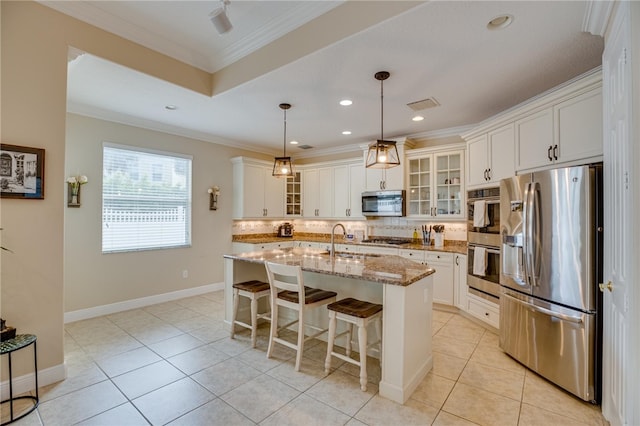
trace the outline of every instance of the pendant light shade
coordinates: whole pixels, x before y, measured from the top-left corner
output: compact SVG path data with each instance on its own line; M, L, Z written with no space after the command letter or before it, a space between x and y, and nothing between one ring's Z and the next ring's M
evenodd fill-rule
M387 79L390 75L389 72L381 71L376 73L374 77L381 82L381 137L376 142L369 145L366 160L366 168L377 168L386 169L400 165L400 161L396 143L395 141L384 140L383 133L383 121L384 117L383 110L383 81Z
M278 106L284 111L284 138L283 145L284 145L282 157L275 157L273 170L272 175L276 177L281 177L292 176L294 172L291 157L286 156L286 114L287 110L291 108L291 104L283 103Z

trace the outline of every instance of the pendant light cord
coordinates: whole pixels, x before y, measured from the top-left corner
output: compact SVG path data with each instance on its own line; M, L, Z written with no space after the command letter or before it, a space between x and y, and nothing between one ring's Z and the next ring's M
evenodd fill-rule
M288 110L284 109L284 135L283 142L284 150L283 148L284 153L284 157L286 157L286 119L287 111Z
M384 116L383 111L384 107L383 106L383 84L384 80L382 79L380 80L381 84L381 139L382 141L384 139L383 134L383 118Z

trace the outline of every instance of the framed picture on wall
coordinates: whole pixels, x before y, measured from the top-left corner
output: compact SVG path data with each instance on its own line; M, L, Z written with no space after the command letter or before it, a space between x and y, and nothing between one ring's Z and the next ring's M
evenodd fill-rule
M0 198L7 198L34 199L44 199L44 160L45 150L43 149L5 144L0 144Z

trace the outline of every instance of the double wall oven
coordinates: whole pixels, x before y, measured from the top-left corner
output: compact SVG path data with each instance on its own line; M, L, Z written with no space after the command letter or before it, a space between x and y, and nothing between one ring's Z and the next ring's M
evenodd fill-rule
M467 191L467 200L468 273L467 282L471 293L495 303L499 303L500 291L500 247L501 243L500 236L500 188L487 188ZM477 219L478 215L482 215L481 225ZM473 265L479 261L485 264L479 265Z

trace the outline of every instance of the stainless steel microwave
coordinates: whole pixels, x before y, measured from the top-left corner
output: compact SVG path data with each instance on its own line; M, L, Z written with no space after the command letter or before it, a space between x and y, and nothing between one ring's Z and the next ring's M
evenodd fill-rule
M406 216L405 201L405 190L387 190L385 191L378 191L362 192L362 214L365 216Z

